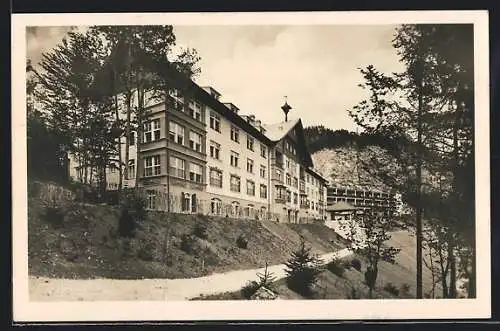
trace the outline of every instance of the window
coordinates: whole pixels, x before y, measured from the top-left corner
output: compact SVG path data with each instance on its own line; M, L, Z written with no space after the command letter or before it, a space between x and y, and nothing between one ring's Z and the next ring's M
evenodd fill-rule
M202 176L203 168L202 166L197 164L191 163L190 165L189 178L192 182L193 181L200 183L202 182Z
M169 161L169 172L171 176L182 178L185 178L185 161L182 159L172 156L170 156Z
M286 159L286 165L287 169L290 169L291 168L291 164L289 159Z
M276 186L276 198L282 200L286 199L285 198L285 196L286 192L284 188L280 186Z
M252 173L253 173L253 160L248 158L247 161L247 172Z
M236 202L232 202L232 215L236 217L238 217L240 214L240 205L239 203L235 201Z
M154 155L156 156L146 157L144 160L144 176L146 177L150 176L159 175L161 172L160 160L160 156L158 155Z
M128 141L129 146L134 146L135 144L135 132L131 131L129 134Z
M199 102L191 100L189 103L189 109L188 111L190 116L197 120L197 121L201 121L201 105Z
M222 213L222 204L221 200L215 198L211 200L211 213L215 215L221 215Z
M196 132L190 131L189 138L189 144L190 148L198 152L201 152L201 150L202 136Z
M298 188L298 179L299 178L295 177L293 179L293 186L296 188Z
M239 154L233 151L231 151L230 162L231 166L238 167Z
M283 181L282 174L283 173L279 170L276 170L276 179L281 182Z
M286 200L289 204L291 201L291 191L287 190L286 193Z
M182 202L181 208L182 212L193 212L193 213L197 211L197 201L196 194L192 194L186 193L182 192L184 193L181 193L181 204Z
M260 198L267 198L267 186L262 184L260 186Z
M233 126L231 128L231 140L235 142L239 143L239 129Z
M307 183L310 183L310 177L308 173L306 176L306 179Z
M222 188L222 171L217 169L210 169L210 185L213 186Z
M286 184L290 186L291 186L291 176L288 174L286 174Z
M266 166L261 165L260 168L260 176L263 178L267 177L266 176Z
M247 137L247 149L253 151L254 151L254 139L252 137L248 136Z
M178 144L183 145L184 143L184 127L183 127L178 124L174 122L170 122L169 125L169 139L174 142Z
M298 203L298 197L297 193L293 193L293 203L296 204Z
M230 180L230 190L234 192L240 192L241 188L241 186L240 177L233 175L231 175Z
M266 146L261 144L260 147L261 153L261 157L266 158L267 152Z
M255 196L255 183L252 181L251 180L247 180L247 194L251 196Z
M221 120L219 115L213 112L210 112L210 121L209 119L210 124L210 128L218 132L221 132L220 125Z
M134 159L130 159L128 162L128 167L127 172L128 170L127 179L131 179L135 178L135 161Z
M146 208L149 209L156 209L156 198L155 191L153 190L147 190L146 195Z
M154 119L154 120L144 123L144 142L146 143L158 140L160 139L160 120L158 119Z
M211 157L215 159L220 160L220 144L219 144L215 142L211 141L210 146L210 157Z

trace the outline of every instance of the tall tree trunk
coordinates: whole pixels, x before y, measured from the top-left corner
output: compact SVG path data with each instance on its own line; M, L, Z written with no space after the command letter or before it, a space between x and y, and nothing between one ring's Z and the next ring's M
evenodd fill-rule
M131 132L130 127L131 123L131 104L132 92L128 91L125 94L126 109L126 113L125 136L126 136L125 143L125 178L130 179L131 174L129 174L128 167L130 155L130 140ZM137 163L137 159L135 162Z
M119 172L119 176L118 193L120 197L121 193L123 182L123 165L122 154L121 145L122 147L121 138L121 134L117 139L119 167L118 168ZM117 76L116 71L113 67L113 89L115 108L115 120L118 127L120 127L119 108L118 95L116 83L117 79ZM126 165L125 168L126 170Z
M423 60L421 54L420 57L416 60L420 62L420 69L418 80L418 99L417 122L417 144L416 177L416 195L417 199L416 208L416 261L417 265L416 284L416 293L417 299L423 298L422 266L423 262L422 247L422 207L421 198L422 176L422 127L423 105Z
M139 77L137 87L137 97L138 101L137 112L137 151L138 159L136 163L136 188L138 188L139 180L143 170L143 164L139 158L140 152L140 146L142 142L143 134L143 123L144 117L143 119L144 111L144 91L141 80L142 80L142 77Z

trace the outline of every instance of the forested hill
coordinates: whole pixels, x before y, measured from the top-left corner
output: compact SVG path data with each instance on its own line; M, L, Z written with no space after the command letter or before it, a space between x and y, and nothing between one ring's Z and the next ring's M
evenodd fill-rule
M311 126L304 129L306 140L309 146L311 154L324 149L330 149L340 147L353 147L355 144L361 148L368 146L378 146L384 149L392 149L394 142L390 139L381 135L363 133L359 134L342 129L338 130L332 130L323 126Z

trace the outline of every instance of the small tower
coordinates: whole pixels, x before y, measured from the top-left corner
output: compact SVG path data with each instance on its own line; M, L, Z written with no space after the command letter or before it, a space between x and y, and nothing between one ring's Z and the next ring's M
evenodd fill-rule
M287 121L287 117L288 113L292 108L292 107L288 105L287 101L287 97L285 95L285 103L281 108L283 111L285 115L285 122Z

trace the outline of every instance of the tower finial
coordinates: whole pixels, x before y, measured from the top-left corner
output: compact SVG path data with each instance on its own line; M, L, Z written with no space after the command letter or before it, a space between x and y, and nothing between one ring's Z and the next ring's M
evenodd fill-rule
M288 113L292 108L292 107L288 105L287 100L287 96L284 96L285 100L285 102L283 106L281 108L283 111L285 115L285 122L287 121L287 117Z

